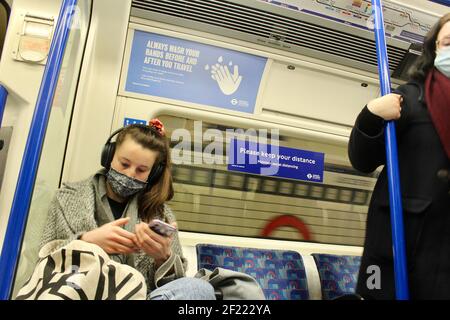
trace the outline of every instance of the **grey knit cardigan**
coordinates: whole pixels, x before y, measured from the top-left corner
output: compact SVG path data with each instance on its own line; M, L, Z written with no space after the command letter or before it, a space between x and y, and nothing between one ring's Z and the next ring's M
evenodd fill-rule
M56 193L51 203L41 242L41 247L52 240L64 240L56 250L76 239L86 232L97 228L105 223L113 221L114 219L106 197L106 185L105 170L101 170L92 177L76 183L65 183ZM183 256L178 234L175 234L172 243L172 256L155 271L154 260L143 252L126 255L109 255L116 261L128 264L141 272L146 280L148 294L154 289L180 277L184 277L187 266L187 261ZM138 215L137 195L130 199L124 213L123 217L130 217L130 222L123 228L134 233L134 228L136 224L141 222ZM165 205L163 215L157 218L170 223L176 220L169 206Z

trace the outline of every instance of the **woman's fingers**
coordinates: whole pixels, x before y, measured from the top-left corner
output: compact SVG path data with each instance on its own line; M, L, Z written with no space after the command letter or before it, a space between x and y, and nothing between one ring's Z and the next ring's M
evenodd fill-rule
M397 95L397 98L396 111L394 115L394 119L399 119L401 116L401 109L402 109L401 105L403 101L403 96L399 95Z
M135 244L136 243L131 240L127 238L123 237L119 235L117 235L114 240L115 240L115 242L125 246L134 250L136 250L137 249Z
M150 237L145 237L143 243L148 247L154 248L155 249L159 249L161 246L161 244L157 241Z
M124 217L126 218L121 218L116 220L112 222L111 221L111 225L116 226L122 226L127 224L130 220L130 218L128 217Z
M168 237L159 234L154 231L146 225L145 225L141 227L140 227L144 234L149 237L155 241L159 243L164 243L164 242L167 238Z
M136 240L136 234L128 231L121 228L118 228L117 230L117 234L124 238L125 238L133 242L137 241Z
M144 240L144 233L142 229L143 228L139 226L141 225L136 225L135 227L135 231L136 239L139 245L141 246Z
M161 249L162 248L161 244L160 244L149 237L146 237L142 243L142 249L149 254L153 255L154 254L158 253Z
M159 243L163 243L167 237L159 234L150 229L149 230L147 233L147 235L155 241Z
M114 250L118 253L125 254L129 254L134 252L137 250L134 248L132 248L117 242L114 245Z
M148 240L150 239L151 241L150 233L152 232L148 226L149 225L144 224L140 224L135 226L137 227L135 228L137 240L139 244L142 247L147 241L147 245L150 244L151 246L152 242Z
M110 252L108 253L120 253L127 254L136 252L138 249L142 249L148 254L152 256L163 256L170 248L172 240L172 237L162 236L150 229L146 223L140 223L135 226L135 233L130 232L120 227L114 227L110 235L108 248ZM171 224L176 226L176 223Z

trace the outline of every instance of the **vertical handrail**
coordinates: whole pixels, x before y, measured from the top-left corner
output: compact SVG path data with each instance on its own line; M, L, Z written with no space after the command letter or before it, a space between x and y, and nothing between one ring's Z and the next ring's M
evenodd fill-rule
M14 277L17 266L22 241L29 210L34 183L36 178L39 161L52 104L63 59L65 49L69 35L75 7L78 0L63 0L49 54L37 100L20 170L7 228L3 244L2 252L0 258L0 300L5 300L9 298L11 294Z
M386 160L391 214L391 221L395 279L396 300L409 300L407 266L405 244L402 207L400 185L395 125L394 121L388 121L385 128L385 138ZM391 86L385 35L382 7L381 0L372 0L373 12L375 20L375 36L381 92L382 96L389 94L391 91Z
M0 85L0 129L2 125L2 121L5 108L7 96L8 96L8 93L4 86Z

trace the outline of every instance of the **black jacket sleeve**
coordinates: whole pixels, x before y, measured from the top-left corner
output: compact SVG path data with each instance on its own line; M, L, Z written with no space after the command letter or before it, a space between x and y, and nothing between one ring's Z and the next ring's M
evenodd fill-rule
M384 120L380 117L371 113L366 105L357 118L351 133L348 148L348 153L350 161L353 167L361 172L368 173L372 172L379 166L385 163L384 127Z

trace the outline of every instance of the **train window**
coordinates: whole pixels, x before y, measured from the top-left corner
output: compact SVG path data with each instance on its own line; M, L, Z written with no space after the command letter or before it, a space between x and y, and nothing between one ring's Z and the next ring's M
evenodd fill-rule
M178 181L183 182L188 182L191 180L190 173L189 169L187 168L180 167L178 168L177 166L176 174Z
M263 190L264 192L275 193L277 190L278 184L276 180L266 179L264 179L263 182Z
M367 192L360 191L356 191L354 194L354 202L357 204L364 204L367 200Z
M308 185L302 184L297 184L295 190L295 194L298 196L307 196L309 190Z
M202 141L201 145L192 141L190 150L179 152L180 139L171 140L175 196L169 204L177 217L181 231L195 232L254 237L266 237L280 239L310 241L325 243L353 245L363 245L367 207L371 192L376 180L376 175L363 175L352 169L348 161L346 146L339 146L297 137L287 136L280 132L280 146L325 153L325 163L323 183L284 178L229 170L226 161L217 154L213 154L217 161L213 162L207 154L210 149L208 142ZM177 137L172 133L177 129L189 130L191 137L199 136L198 132L194 133L194 128L200 128L193 123L203 119L191 119L165 115L157 115L167 126L168 137ZM232 136L225 134L230 130L252 133L248 128L235 128L209 121L202 121L202 135L210 128L222 133L222 150L225 154ZM182 124L182 128L169 127L171 123ZM255 133L246 135L248 139L254 139ZM181 155L184 161L177 161L176 157ZM305 226L302 231L299 225ZM304 229L310 232L305 234Z
M213 180L214 186L221 187L226 187L227 185L227 179L226 181L227 176L225 173L217 172L214 174L214 178Z
M33 270L38 257L40 242L50 203L56 190L59 186L62 169L70 122L74 105L74 99L81 67L81 62L86 41L91 9L91 0L78 1L77 9L78 13L73 23L65 50L56 90L53 101L38 169L30 207L29 214L18 267L14 290L18 290L28 278Z
M290 182L282 181L281 180L279 187L279 192L282 194L288 194L288 195L292 193L292 190L294 186L294 184Z
M238 190L242 190L243 188L244 177L242 175L234 174L229 174L228 177L229 177L227 186Z
M247 190L251 192L255 192L257 189L258 191L259 181L258 179L253 177L249 177L247 181Z
M338 199L338 189L329 187L331 188L329 188L326 189L325 198L328 200L332 200L334 201Z
M341 190L339 196L341 201L344 202L350 202L352 198L352 194L351 190Z
M310 195L314 198L322 199L323 197L323 192L324 188L322 186L318 186L314 185L312 186L311 187L311 191Z
M207 185L209 181L209 176L208 172L200 170L196 173L196 175L188 178L193 179L194 179L195 183L202 185Z

